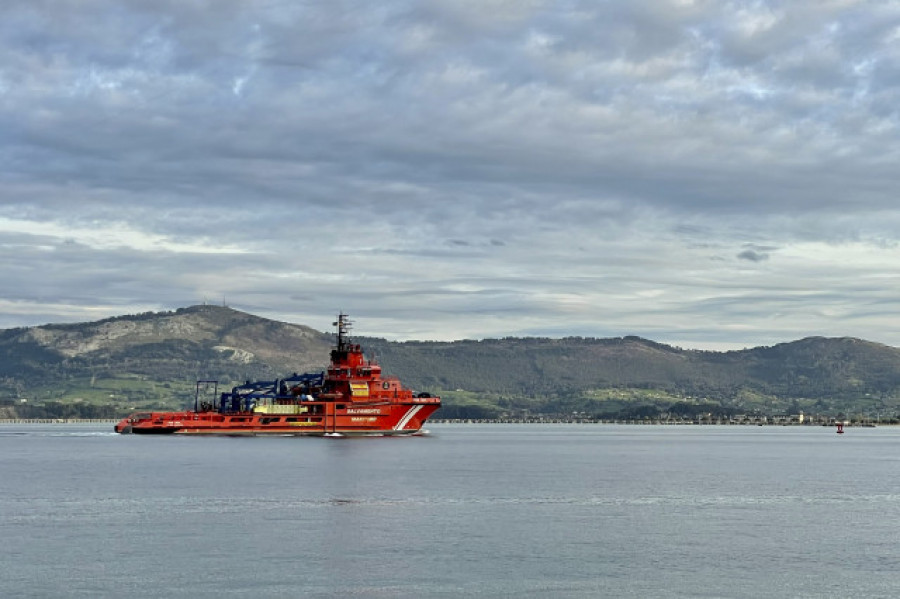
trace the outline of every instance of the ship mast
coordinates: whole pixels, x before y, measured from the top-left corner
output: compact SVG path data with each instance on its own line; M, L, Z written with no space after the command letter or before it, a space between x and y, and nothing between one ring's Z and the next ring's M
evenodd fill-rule
M347 339L352 323L347 315L342 312L338 315L338 320L333 323L337 330L337 351L346 351L346 345Z

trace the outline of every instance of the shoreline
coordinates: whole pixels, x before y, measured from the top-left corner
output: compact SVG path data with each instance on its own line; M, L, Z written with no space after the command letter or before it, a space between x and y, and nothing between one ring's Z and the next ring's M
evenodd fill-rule
M559 419L547 418L545 419L429 419L427 424L568 424L601 425L607 424L641 426L774 426L835 427L836 422L745 422L723 420L719 421L686 421L602 420L572 419ZM16 419L0 419L0 425L22 424L26 425L47 424L96 424L115 425L120 419L47 418L35 419L14 418ZM844 426L848 428L872 428L886 426L898 426L895 422L845 422Z
M749 427L753 426L764 427L833 427L837 426L837 421L825 422L745 422L721 420L703 421L621 420L606 420L560 419L547 418L541 419L428 419L428 424L567 424L604 425L608 424L638 426L734 426ZM885 422L850 422L844 421L844 428L872 428L884 426L897 426L897 423Z

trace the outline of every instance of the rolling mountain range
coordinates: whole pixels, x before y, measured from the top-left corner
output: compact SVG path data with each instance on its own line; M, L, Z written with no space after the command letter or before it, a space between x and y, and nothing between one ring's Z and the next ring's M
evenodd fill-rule
M441 395L445 403L438 417L455 418L581 415L598 418L648 418L668 414L694 418L698 414L773 414L796 413L894 418L900 413L900 349L852 338L808 338L789 343L730 352L684 350L636 337L610 338L514 338L436 342L417 341L395 342L372 338L354 337L382 366L385 372L399 376L408 387ZM248 380L271 379L297 372L319 371L326 365L333 336L304 326L264 319L226 307L203 305L166 312L124 316L93 322L0 330L0 417L113 417L136 409L181 407L192 404L196 380L218 380L221 390Z

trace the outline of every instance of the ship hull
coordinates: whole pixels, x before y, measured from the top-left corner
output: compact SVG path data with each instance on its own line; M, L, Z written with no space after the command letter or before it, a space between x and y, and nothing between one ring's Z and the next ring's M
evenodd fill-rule
M323 436L330 435L353 436L397 436L421 434L422 427L430 415L440 407L439 399L424 398L413 403L384 403L371 405L318 403L303 406L305 410L290 414L279 414L244 412L224 414L216 412L155 412L131 415L116 424L115 431L124 434L165 434L207 436L213 435L230 436Z

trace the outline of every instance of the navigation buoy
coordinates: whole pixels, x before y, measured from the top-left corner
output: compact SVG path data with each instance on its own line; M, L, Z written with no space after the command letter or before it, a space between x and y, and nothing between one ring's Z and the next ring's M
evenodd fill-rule
M843 431L844 423L842 422L838 422L837 424L836 422L837 430L837 434L843 434L844 430Z

